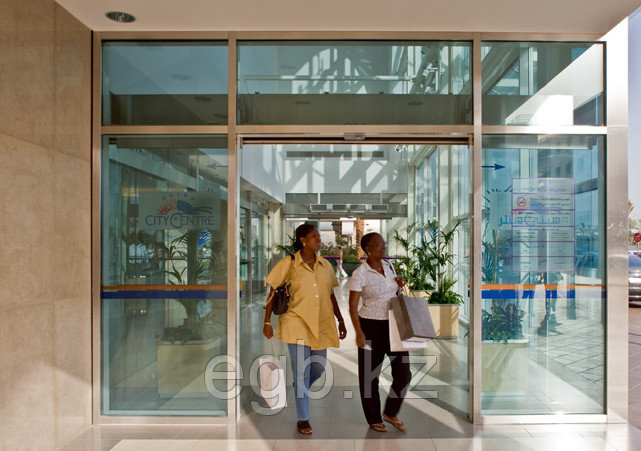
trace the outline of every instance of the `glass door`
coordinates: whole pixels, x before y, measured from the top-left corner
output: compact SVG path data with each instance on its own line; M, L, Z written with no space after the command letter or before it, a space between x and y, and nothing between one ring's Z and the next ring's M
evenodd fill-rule
M442 301L449 300L449 304L428 304L439 335L426 349L411 353L412 380L407 410L418 416L429 412L436 417L446 411L460 418L467 418L470 386L468 375L469 283L470 246L469 239L469 148L465 145L423 145L245 144L239 151L239 269L243 286L239 317L240 359L244 369L251 367L262 354L283 355L288 388L292 381L287 349L278 339L273 350L262 334L267 287L263 280L277 262L290 253L295 227L306 222L316 225L322 237L321 256L330 261L341 277L334 291L344 316L349 323L348 302L351 274L366 258L359 244L361 236L370 232L381 233L387 244L387 260L409 279L412 269L406 266L437 247L449 255L448 261L434 269L437 279L427 277L420 286L417 282L415 295L428 297L445 285ZM354 409L356 418L362 416L359 397L357 351L353 329L350 323L347 338L336 348L329 348L327 372L333 373L326 381L327 394L314 405L329 409ZM245 373L240 408L245 414L255 415L264 402L251 386L251 375ZM386 359L381 378L384 385L392 380L391 367ZM258 231L267 229L270 239L261 244ZM342 272L337 266L342 253ZM287 409L296 409L292 399Z

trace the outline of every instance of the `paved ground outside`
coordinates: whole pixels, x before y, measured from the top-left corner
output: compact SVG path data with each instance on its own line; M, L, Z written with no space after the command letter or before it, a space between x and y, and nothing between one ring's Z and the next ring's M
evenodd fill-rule
M629 308L629 423L641 429L641 303Z

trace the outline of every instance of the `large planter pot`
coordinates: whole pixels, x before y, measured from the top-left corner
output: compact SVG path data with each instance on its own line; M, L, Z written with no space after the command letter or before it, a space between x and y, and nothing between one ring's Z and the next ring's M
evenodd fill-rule
M209 341L188 343L182 345L178 343L159 343L157 353L158 381L158 392L161 397L199 397L207 393L204 374L207 363L215 356L219 354L219 339L215 338Z
M436 335L439 338L449 338L458 337L459 333L459 306L454 304L429 304L428 307Z
M506 343L490 341L483 341L482 346L482 390L483 394L504 395L513 395L518 393L522 394L528 391L529 357L529 342L525 339L520 340L510 340Z
M457 337L459 333L459 306L454 304L428 304L428 308L434 327L437 338L450 338ZM409 290L412 297L424 297L428 303L432 292L432 291Z

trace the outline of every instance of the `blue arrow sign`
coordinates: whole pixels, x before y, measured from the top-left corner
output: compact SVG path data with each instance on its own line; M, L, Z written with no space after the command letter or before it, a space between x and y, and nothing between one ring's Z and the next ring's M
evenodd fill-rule
M501 169L506 167L505 166L498 164L495 163L494 165L484 165L481 167L486 168L493 168L495 170Z

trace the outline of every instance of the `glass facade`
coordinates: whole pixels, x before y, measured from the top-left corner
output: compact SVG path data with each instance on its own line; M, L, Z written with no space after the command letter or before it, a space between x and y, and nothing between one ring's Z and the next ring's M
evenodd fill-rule
M443 41L403 42L332 41L298 42L242 42L238 43L238 124L472 124L471 43Z
M497 135L483 137L483 164L486 168L483 180L482 265L483 286L482 295L482 370L483 414L602 413L604 409L605 371L605 311L604 139L596 136Z
M604 45L591 43L525 42L484 42L482 48L483 124L491 125L604 125Z
M226 43L165 41L161 42L127 41L103 42L102 63L102 125L219 125L227 123L228 61L228 51Z
M227 326L227 141L225 136L124 136L104 136L102 151L102 287L101 295L102 414L151 415L224 415L227 409L226 400L212 396L203 377L207 363L215 356L226 354ZM213 381L221 391L226 391L226 381Z
M227 416L233 403L215 395L207 382L207 363L234 350L228 349L228 333L238 333L240 351L237 357L244 371L251 367L253 358L269 352L261 335L263 307L268 291L263 279L288 248L296 227L306 221L316 223L324 243L320 253L348 278L364 257L357 244L363 234L375 230L386 239L389 261L398 262L416 252L441 231L456 230L442 251L451 256L443 273L460 299L450 332L432 341L425 353L413 352L411 363L426 374L414 382L417 396L462 416L472 416L469 389L474 377L468 360L474 357L481 374L481 415L600 414L606 410L605 136L574 133L573 126L605 126L604 44L583 42L481 42L482 119L484 119L481 161L474 163L469 145L440 145L441 124L473 133L472 41L357 41L293 40L237 41L236 98L228 98L228 44L216 41L103 41L101 94L102 126L115 126L101 138L101 296L100 299L101 414L118 416ZM230 140L247 125L269 125L270 144L244 144L238 150L237 178L229 180L229 190L237 195L228 200L228 144L226 134L202 134L202 128L188 126L227 125L229 102L235 102L238 128L229 127ZM386 125L383 144L306 143L305 137L318 134L301 126ZM472 164L482 164L481 267L471 272L473 242ZM472 274L481 278L482 356L472 356ZM355 365L356 351L350 338L335 353L341 363ZM231 230L226 209L229 200L236 208L236 230ZM237 271L238 294L228 290L228 271ZM403 144L407 129L426 144ZM301 144L282 144L274 136L301 137ZM565 135L546 135L546 127L566 126ZM398 248L397 233L407 234L408 249ZM228 232L237 235L237 249L227 249ZM228 380L213 381L214 389L227 392ZM536 132L520 127L515 135L508 126L537 126ZM228 258L236 257L237 268L227 268ZM399 145L389 138L396 125ZM338 387L355 374L340 375ZM452 314L432 311L438 320ZM235 324L227 324L227 316L236 317ZM241 385L249 385L249 370Z

